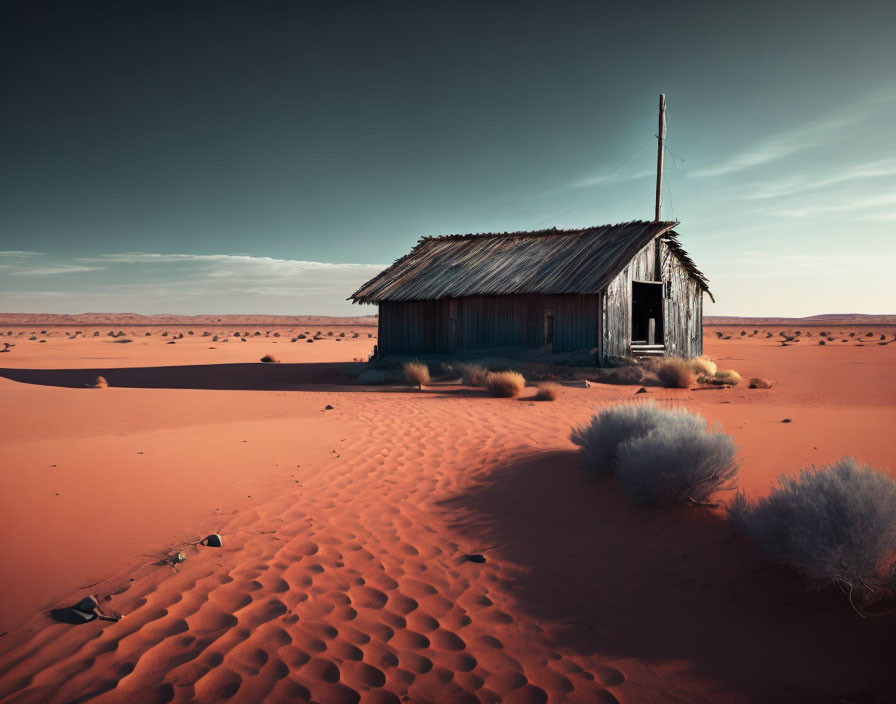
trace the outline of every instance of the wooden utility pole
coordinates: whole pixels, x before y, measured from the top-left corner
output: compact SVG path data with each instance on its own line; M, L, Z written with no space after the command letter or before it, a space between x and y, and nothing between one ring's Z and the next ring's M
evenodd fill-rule
M657 165L656 186L655 213L655 221L659 223L661 215L661 198L663 169L664 149L664 145L666 134L665 105L665 95L661 93L659 97L658 140Z

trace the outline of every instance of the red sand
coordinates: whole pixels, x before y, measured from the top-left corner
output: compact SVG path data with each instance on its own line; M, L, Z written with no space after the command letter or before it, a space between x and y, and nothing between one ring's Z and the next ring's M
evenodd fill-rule
M68 339L63 328L0 338L17 344L1 357L3 471L0 475L0 535L5 555L0 572L0 699L5 702L214 702L218 701L419 702L835 702L865 691L894 691L891 618L860 619L838 593L806 593L799 577L763 563L748 543L732 535L719 514L692 509L656 512L636 507L611 484L584 477L567 433L598 405L632 398L634 386L563 387L556 402L487 398L464 387L435 385L422 392L353 386L342 374L372 349L374 328L278 328L282 337L253 336L246 342L211 343L200 327L134 328L133 344L118 344L106 336ZM649 390L648 397L697 409L735 435L743 458L740 483L752 493L766 492L777 475L852 453L873 465L895 467L893 392L896 388L896 346L876 344L891 329L837 327L837 342L819 347L817 334L790 345L726 325L723 341L707 328L707 352L723 366L774 381L772 390ZM90 593L98 594L105 609L126 615L119 623L58 624L47 613ZM342 341L288 342L305 329L348 333ZM224 549L188 546L211 531L224 535ZM177 548L188 554L179 571L158 562ZM268 351L283 360L279 366L255 363ZM99 372L111 388L83 388ZM463 561L473 551L487 556L484 565Z

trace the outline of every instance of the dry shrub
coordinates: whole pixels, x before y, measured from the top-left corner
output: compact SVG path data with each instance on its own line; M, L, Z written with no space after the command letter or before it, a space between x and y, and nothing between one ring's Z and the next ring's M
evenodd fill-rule
M738 372L734 370L729 369L725 370L717 370L713 378L715 382L722 384L736 385L740 382L742 378Z
M107 380L102 376L97 376L93 383L91 384L92 388L107 388L108 384Z
M805 467L797 477L780 477L769 495L752 502L740 491L728 509L733 525L750 537L771 558L789 565L805 575L814 588L837 585L861 603L868 603L892 593L896 586L896 482L885 472L860 463L853 457L847 456L830 465Z
M417 362L408 362L403 365L402 370L404 379L407 383L418 386L422 386L428 384L431 378L429 369L426 364Z
M525 379L522 374L514 371L503 371L499 372L489 372L485 378L485 386L492 396L504 398L508 398L517 396L525 386Z
M603 409L593 416L588 424L573 429L570 438L572 442L580 447L585 467L589 471L602 476L609 476L615 472L617 450L621 444L632 438L644 435L658 423L659 416L664 412L651 401L638 403L620 404Z
M732 488L737 471L733 438L721 432L717 426L708 430L706 419L682 409L663 410L650 401L612 406L593 416L589 424L573 430L571 440L580 447L586 469L598 475L607 476L615 474L625 492L640 503L661 506L684 502L705 503L714 492Z
M738 466L735 458L737 450L733 437L722 432L720 426L707 427L707 420L698 414L679 409L670 411L662 411L656 426L640 437L635 437L621 444L617 451L616 476L623 491L639 503L659 507L682 503L707 504L714 493L734 489Z
M552 384L540 384L537 388L537 392L533 399L543 401L555 401L559 396L559 388Z
M755 377L750 379L749 388L752 389L768 389L772 388L772 383L767 380Z
M600 383L608 384L631 385L641 384L644 380L644 368L635 365L630 366L610 367L602 368L596 373L595 380Z
M698 377L712 377L716 374L717 366L715 362L709 357L704 355L698 358L694 358L691 363Z
M697 382L697 374L691 361L680 358L670 357L654 363L653 368L659 380L663 386L671 388L689 388Z
M460 373L463 384L469 386L483 386L488 372L486 368L478 364L465 362L457 364L456 367L457 372Z
M266 354L259 360L263 363L278 363L281 361L272 354Z

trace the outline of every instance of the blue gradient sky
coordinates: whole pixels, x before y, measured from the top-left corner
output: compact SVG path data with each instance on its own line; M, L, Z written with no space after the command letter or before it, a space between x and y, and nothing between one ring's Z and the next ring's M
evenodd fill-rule
M664 217L680 220L683 243L709 277L718 303L707 302L707 314L804 315L831 312L896 313L896 138L892 135L896 105L896 3L640 3L621 9L617 3L206 3L36 2L0 4L0 311L69 312L354 314L375 312L343 301L358 285L408 250L420 235L580 226L652 218L657 94L666 92L669 114Z

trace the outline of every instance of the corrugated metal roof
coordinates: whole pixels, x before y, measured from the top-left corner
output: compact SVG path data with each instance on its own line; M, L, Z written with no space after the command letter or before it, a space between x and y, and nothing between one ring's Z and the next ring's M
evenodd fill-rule
M422 237L410 252L365 284L348 299L358 303L377 303L383 301L431 300L476 295L539 294L582 294L599 292L621 271L637 252L656 237L661 237L707 293L707 280L679 245L673 228L680 223L672 221L660 222L634 221L627 223L572 230L549 230L526 232Z

